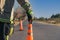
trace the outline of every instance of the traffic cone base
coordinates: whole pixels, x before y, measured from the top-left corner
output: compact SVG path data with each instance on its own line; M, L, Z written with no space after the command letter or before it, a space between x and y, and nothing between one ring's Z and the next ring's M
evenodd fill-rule
M33 40L33 36L28 35L26 39L27 40Z
M20 29L20 31L23 31L23 29Z

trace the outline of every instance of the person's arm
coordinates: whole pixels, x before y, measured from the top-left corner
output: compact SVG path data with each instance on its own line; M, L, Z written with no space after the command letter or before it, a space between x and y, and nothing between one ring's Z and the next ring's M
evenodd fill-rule
M29 2L29 0L17 0L18 2L21 6L22 7L25 9L28 17L28 20L31 24L32 22L32 15L33 11L32 13L32 8Z

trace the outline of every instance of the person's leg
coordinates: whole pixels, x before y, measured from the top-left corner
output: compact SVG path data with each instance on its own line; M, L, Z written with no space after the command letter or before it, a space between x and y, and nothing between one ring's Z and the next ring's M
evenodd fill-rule
M0 40L5 40L4 35L4 23L2 22L0 22Z
M13 21L13 19L11 20L11 15L13 14L11 12L12 12L12 9L14 4L14 0L7 0L5 1L5 4L3 9L5 10L3 12L2 14L0 14L0 20L1 22L4 22L4 27L3 27L4 29L1 29L2 31L1 32L6 36L4 37L5 39L4 40L6 39L6 40L8 40L7 38L8 38L9 34L11 31L10 31L12 29L13 26L10 25L12 20ZM6 31L3 33L3 30ZM4 36L2 35L2 36ZM3 25L3 24L2 25ZM5 34L4 33L5 33ZM5 38L6 37L6 38Z
M13 16L12 13L12 9L14 5L14 0L6 0L5 2L3 15L6 15L4 16L6 20L7 18L10 22L8 23L9 22L5 22L7 26L8 26L7 29L6 29L7 31L9 26L10 29L11 26L10 25L12 20L13 22L13 19L11 19L11 14ZM12 18L13 18L13 17L12 17Z
M10 29L10 23L5 23L4 25L5 35L9 35Z
M12 30L13 26L12 24L12 27L10 23L5 23L4 26L5 32L4 30L5 36L5 40L8 40L11 33L12 35L13 32L13 28Z
M10 23L8 23L0 22L0 40L8 40L10 31L11 30Z
M9 23L5 23L4 26L5 31L4 32L5 36L5 40L8 40L9 38L9 34L10 30L9 26L10 27Z

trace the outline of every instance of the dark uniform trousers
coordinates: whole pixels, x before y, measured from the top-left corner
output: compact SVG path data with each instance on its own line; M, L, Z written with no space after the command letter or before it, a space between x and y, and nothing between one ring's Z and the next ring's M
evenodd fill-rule
M4 8L3 6L4 11L2 13L0 8L0 40L5 40L5 35L9 35L10 27L10 18L12 9L14 4L14 0L6 0L5 3Z

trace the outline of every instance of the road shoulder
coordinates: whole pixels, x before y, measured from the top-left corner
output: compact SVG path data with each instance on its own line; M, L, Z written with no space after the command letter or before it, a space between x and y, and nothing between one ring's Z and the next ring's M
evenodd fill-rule
M53 24L45 22L39 21L35 21L38 23L49 25L51 25L60 26L60 24Z

